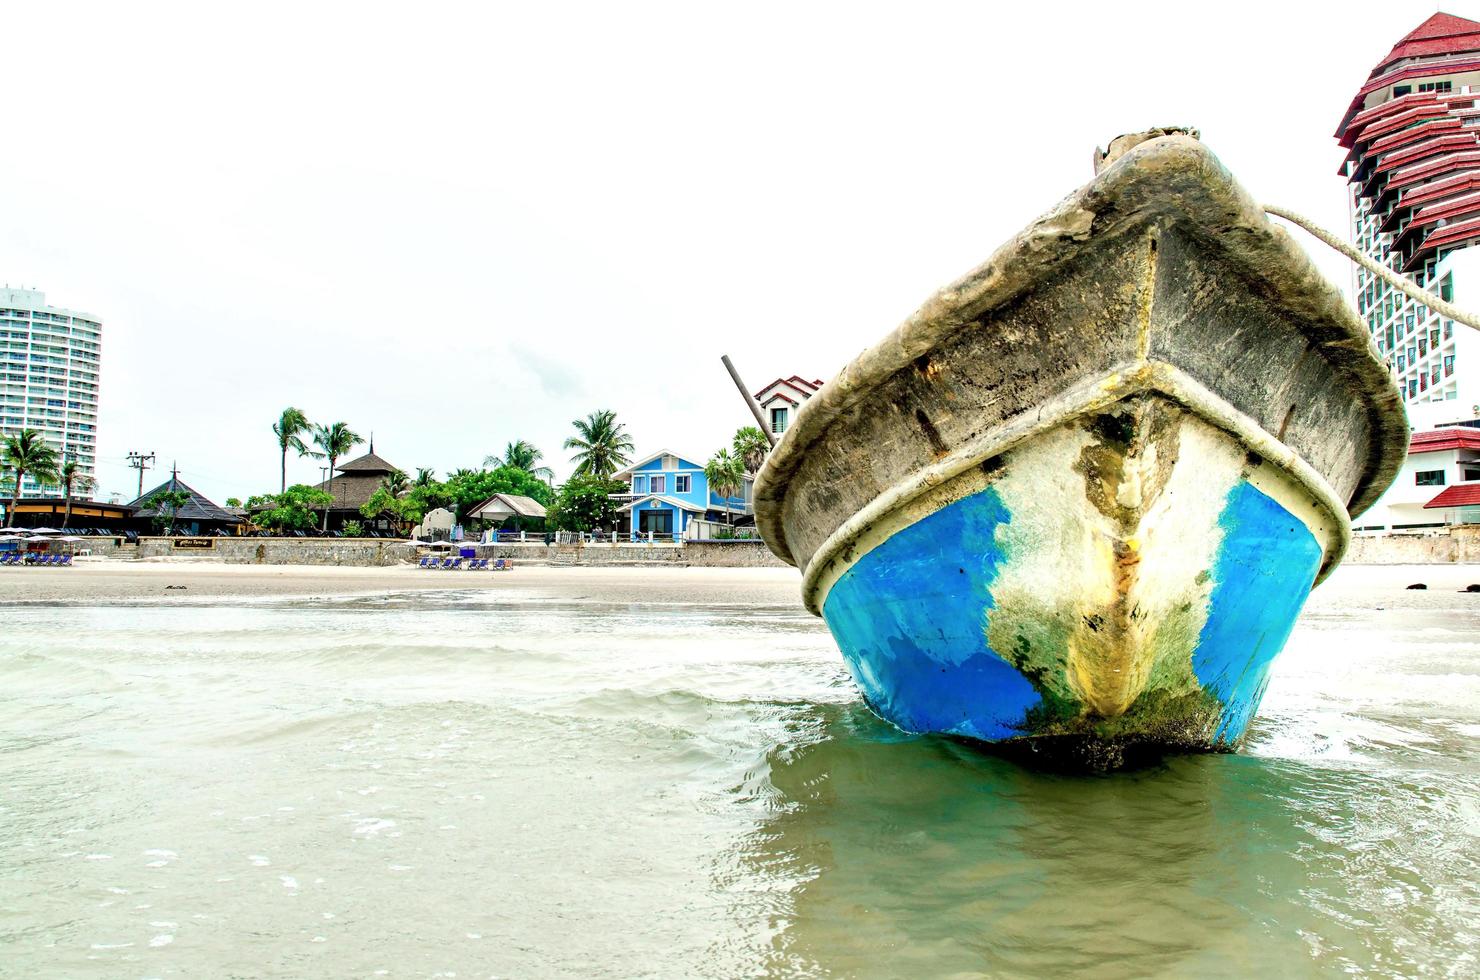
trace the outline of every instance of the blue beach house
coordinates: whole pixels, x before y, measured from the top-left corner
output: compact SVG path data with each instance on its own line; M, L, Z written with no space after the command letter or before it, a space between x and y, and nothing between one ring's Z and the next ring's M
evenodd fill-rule
M739 495L726 499L710 492L702 461L661 449L613 475L613 479L627 483L627 492L612 495L619 503L620 525L616 530L626 536L646 538L650 532L654 539L681 540L694 519L724 522L727 504L731 520L738 524L753 523L753 479L747 474Z

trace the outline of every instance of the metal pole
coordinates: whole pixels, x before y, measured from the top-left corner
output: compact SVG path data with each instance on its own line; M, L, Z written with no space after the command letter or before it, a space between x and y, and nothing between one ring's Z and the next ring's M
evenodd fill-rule
M727 354L722 356L722 361L734 383L747 404L759 427L771 447L775 447L777 440L776 435L771 432L760 405L749 392Z

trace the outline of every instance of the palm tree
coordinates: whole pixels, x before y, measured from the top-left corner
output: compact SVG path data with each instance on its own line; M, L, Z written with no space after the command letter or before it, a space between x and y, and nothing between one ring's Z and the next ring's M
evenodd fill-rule
M733 437L732 448L733 454L741 460L747 473L753 475L758 472L770 450L770 443L760 428L748 425L737 430Z
M427 487L437 482L434 469L430 468L418 468L414 482L414 486L419 487Z
M484 466L506 466L523 470L534 476L548 481L553 479L553 472L549 467L538 465L542 459L542 453L528 441L521 439L507 444L502 457L491 455L484 458Z
M69 460L62 465L59 473L61 485L64 489L65 499L65 510L62 528L68 528L72 511L73 490L88 492L92 487L93 481L80 471L80 464L74 460Z
M5 465L14 472L14 486L7 514L8 522L14 523L17 502L21 492L23 478L29 472L37 483L55 484L58 479L58 456L56 450L46 443L40 431L27 428L5 440L2 459Z
M309 453L316 458L327 458L329 465L329 479L333 479L338 459L364 440L356 434L343 422L336 422L330 425L318 424L311 427L313 443L322 451ZM325 506L322 530L327 530L329 508Z
M625 454L635 448L623 425L617 422L615 412L604 410L590 414L585 420L575 420L573 424L579 435L565 440L562 448L578 450L570 459L578 464L572 476L594 476L605 480L631 460Z
M277 438L281 453L281 484L280 493L286 491L286 456L289 449L295 449L300 456L313 455L302 440L302 435L310 431L312 426L304 413L299 408L289 407L283 411L278 421L272 425L272 430Z
M392 495L398 498L405 494L410 489L410 482L407 474L399 469L395 469L385 477L383 482Z
M726 449L720 448L707 463L704 470L711 493L718 494L726 500L724 506L727 526L732 523L729 500L743 488L745 469L742 461L739 457L731 455Z

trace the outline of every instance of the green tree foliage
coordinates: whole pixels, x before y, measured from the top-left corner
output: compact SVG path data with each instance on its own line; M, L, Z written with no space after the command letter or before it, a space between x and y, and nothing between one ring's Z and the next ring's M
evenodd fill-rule
M539 465L543 454L528 441L522 439L507 443L502 457L492 456L484 458L484 466L497 468L503 466L513 467L524 470L539 478L548 480L553 478L553 472L549 467Z
M393 495L400 497L409 490L411 485L408 475L403 471L396 469L384 478L384 483Z
M311 429L311 424L301 409L290 407L282 412L278 421L272 425L272 430L277 439L281 456L281 480L280 491L286 491L286 456L290 449L296 450L300 456L313 455L301 437Z
M59 481L64 490L65 498L65 510L62 528L68 528L72 514L72 506L74 490L85 493L90 491L93 485L93 481L80 471L80 464L74 460L69 460L62 465L59 474Z
M226 498L225 503L225 507L236 508L242 508L243 506L242 501L235 496Z
M48 445L40 431L26 428L5 439L3 451L0 457L6 467L13 472L14 484L7 515L12 524L24 477L29 472L38 483L53 484L58 483L58 455L55 449Z
M611 499L610 494L626 492L627 485L618 481L584 475L573 477L560 487L547 513L547 526L554 529L573 531L588 531L598 526L608 529L616 527L618 502Z
M705 465L705 474L711 492L725 498L726 524L732 523L729 502L729 498L736 496L743 488L745 470L742 460L721 447Z
M427 486L436 482L435 470L430 468L418 468L414 482L415 486Z
M156 532L168 535L174 533L179 510L191 501L191 495L186 491L178 489L159 491L149 497L146 506L155 511L152 521Z
M328 425L318 424L311 427L313 442L320 450L311 454L317 458L327 458L329 466L329 477L333 480L338 458L350 452L355 445L364 442L363 438L353 432L345 422L336 422ZM326 505L323 515L323 529L327 530L328 510Z
M502 466L496 469L476 471L458 471L447 482L446 487L458 517L466 517L469 511L496 493L503 493L527 496L548 507L556 496L549 486L528 470L513 466Z
M361 522L356 520L351 519L344 522L343 529L344 536L349 537L362 537L364 534L364 528Z
M770 445L765 434L759 427L747 426L737 430L733 437L731 449L732 454L740 459L746 472L752 475L758 472L770 450Z
M631 461L627 454L635 447L623 424L617 422L615 411L603 410L591 414L584 420L577 420L572 423L579 435L566 439L563 448L578 450L570 459L577 464L572 476L593 476L604 480Z
M308 530L315 526L318 511L326 511L334 501L330 494L315 487L297 483L276 496L254 497L248 503L252 505L264 504L267 508L253 515L254 523L271 530Z

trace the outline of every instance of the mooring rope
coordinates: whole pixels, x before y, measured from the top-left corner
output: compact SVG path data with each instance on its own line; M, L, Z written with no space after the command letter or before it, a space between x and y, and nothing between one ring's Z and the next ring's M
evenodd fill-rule
M1309 219L1289 210L1265 204L1263 208L1269 214L1286 220L1300 227L1330 247L1340 252L1412 299L1429 307L1444 316L1471 328L1480 330L1480 318L1456 307L1439 297L1420 288L1410 280L1370 258L1345 241L1322 228Z

